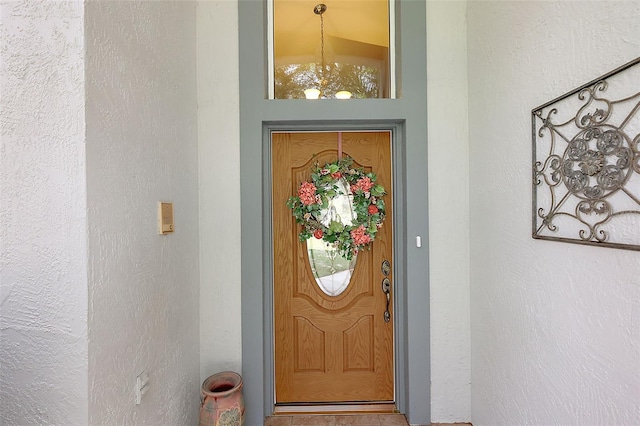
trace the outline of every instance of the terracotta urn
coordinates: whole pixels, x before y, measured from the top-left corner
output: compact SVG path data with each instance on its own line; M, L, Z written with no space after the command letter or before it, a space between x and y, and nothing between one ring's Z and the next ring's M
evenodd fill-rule
M243 384L241 376L237 373L228 371L215 374L209 377L203 382L201 390L201 402L199 426L242 426L244 422L244 404L242 392L242 388Z

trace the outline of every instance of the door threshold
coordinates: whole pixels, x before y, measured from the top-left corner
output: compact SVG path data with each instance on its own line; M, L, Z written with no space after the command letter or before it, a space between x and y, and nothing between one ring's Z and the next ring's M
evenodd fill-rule
M377 413L385 414L392 413L398 413L395 403L364 403L360 404L306 404L284 405L278 405L274 406L273 413L274 416L281 415L304 414L308 415L337 414Z

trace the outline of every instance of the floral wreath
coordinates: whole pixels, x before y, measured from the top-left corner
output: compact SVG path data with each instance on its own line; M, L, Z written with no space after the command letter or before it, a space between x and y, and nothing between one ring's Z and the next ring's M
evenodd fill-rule
M317 161L311 171L311 179L301 183L296 196L290 197L286 204L291 209L297 223L303 225L298 238L302 243L312 237L322 240L336 249L340 255L349 260L361 250L374 241L377 231L381 228L385 215L385 206L382 198L386 193L383 186L375 183L377 175L352 166L354 159L346 157L320 167ZM349 197L354 214L350 224L343 223L338 216L326 214L333 208L333 201L342 194ZM342 188L349 192L345 194Z

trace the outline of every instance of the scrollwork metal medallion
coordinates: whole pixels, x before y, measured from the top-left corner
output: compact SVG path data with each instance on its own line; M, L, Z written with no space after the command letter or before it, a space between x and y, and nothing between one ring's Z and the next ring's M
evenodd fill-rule
M621 67L556 99L532 110L533 167L533 238L570 242L636 250L640 250L640 57Z

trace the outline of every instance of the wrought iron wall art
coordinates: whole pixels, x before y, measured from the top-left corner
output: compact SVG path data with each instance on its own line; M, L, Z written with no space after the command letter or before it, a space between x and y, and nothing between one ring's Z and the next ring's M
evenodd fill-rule
M533 167L533 238L636 250L640 250L640 57L613 71L537 108L532 111Z

